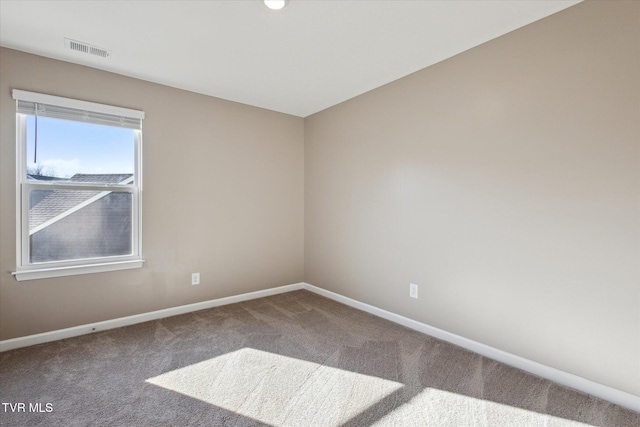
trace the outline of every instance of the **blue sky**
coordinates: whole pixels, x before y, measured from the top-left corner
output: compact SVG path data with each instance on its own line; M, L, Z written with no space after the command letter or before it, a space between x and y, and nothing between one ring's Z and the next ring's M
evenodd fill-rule
M77 173L95 174L128 173L134 173L134 130L130 129L42 117L38 117L38 138L36 164L34 161L35 116L27 116L27 169L39 164L44 167L45 174L63 177L69 177Z

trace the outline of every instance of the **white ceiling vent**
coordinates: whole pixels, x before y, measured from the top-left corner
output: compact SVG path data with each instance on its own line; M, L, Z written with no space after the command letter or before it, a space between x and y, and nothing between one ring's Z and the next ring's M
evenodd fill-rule
M68 49L105 58L110 57L110 51L105 49L90 45L86 43L65 38L65 47Z

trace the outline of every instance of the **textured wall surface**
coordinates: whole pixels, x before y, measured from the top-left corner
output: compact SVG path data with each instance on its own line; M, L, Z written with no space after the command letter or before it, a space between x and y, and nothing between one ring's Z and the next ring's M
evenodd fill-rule
M293 283L303 281L303 119L175 89L93 69L2 48L0 52L0 105L1 109L0 158L1 171L0 246L0 339L7 339ZM143 110L147 113L144 123L143 255L146 260L143 269L20 282L16 282L9 272L15 271L15 104L10 95L13 88ZM201 286L191 286L191 272L201 272Z
M640 2L585 2L435 65L305 119L305 280L309 283L562 370L640 396L640 228L639 191L640 166ZM419 284L419 299L409 299L409 282Z

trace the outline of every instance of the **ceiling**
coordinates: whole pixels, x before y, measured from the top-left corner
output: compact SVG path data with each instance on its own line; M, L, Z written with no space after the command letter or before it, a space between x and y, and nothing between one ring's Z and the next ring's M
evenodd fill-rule
M404 0L293 0L281 11L268 10L259 0L177 1L16 1L0 0L0 44L6 47L96 68L199 93L303 117L317 112L402 77L578 3L578 0L546 1L470 0L466 1ZM65 37L109 50L109 57L104 58L65 49Z

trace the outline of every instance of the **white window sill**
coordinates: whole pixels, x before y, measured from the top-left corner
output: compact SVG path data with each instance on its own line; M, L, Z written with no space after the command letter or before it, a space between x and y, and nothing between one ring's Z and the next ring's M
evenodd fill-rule
M11 274L15 276L17 281L22 281L49 278L85 274L113 271L129 269L141 268L145 260L132 260L130 261L123 261L106 263L71 266L52 268L33 269L18 271Z

